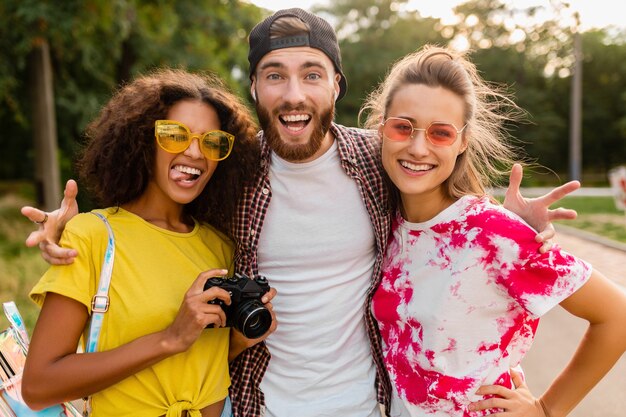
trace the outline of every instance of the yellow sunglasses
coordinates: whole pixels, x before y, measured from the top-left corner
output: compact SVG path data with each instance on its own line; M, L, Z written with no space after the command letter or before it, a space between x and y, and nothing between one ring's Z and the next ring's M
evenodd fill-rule
M234 135L220 130L213 130L200 134L191 134L190 129L185 125L177 121L169 120L157 120L155 123L155 135L157 142L162 149L170 153L180 153L186 150L190 145L193 139L197 137L201 153L208 159L214 161L221 161L228 157L231 153L234 141Z

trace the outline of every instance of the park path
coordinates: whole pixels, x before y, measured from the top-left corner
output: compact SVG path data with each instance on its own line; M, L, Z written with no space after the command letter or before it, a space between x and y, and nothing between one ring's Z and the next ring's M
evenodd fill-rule
M524 360L523 365L529 387L536 396L540 395L565 365L573 353L586 328L586 322L567 313L564 309L557 307L542 318L533 347ZM589 262L599 271L615 282L626 292L626 246L600 240L568 228L558 227L556 242L565 250ZM626 355L623 355L615 366L568 417L626 417Z

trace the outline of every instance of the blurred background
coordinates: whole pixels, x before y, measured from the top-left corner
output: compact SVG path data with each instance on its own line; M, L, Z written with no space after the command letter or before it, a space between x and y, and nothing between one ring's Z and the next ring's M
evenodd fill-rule
M164 65L217 73L250 104L247 55L247 33L263 17L280 8L301 7L320 14L334 25L339 35L349 92L337 105L337 123L358 127L357 113L366 95L382 80L391 62L429 42L467 51L485 79L505 87L528 113L528 121L508 127L525 154L540 167L525 172L524 195L532 195L536 187L553 187L571 179L581 180L585 189L560 203L579 211L579 220L566 224L589 238L610 243L619 255L610 255L616 272L623 278L626 266L626 220L626 178L623 178L623 203L619 206L607 175L626 163L626 21L613 0L514 0L352 0L246 1L224 0L0 0L0 301L16 300L31 329L38 312L25 295L47 267L36 250L26 248L23 241L34 226L19 215L19 207L28 203L48 210L58 207L65 181L74 177L73 157L82 144L84 128L116 88L139 74ZM86 195L78 195L82 211L92 208Z
M72 161L84 128L116 87L140 73L165 65L219 73L235 91L249 99L247 69L247 33L261 18L277 8L299 6L316 12L331 21L339 33L344 67L349 86L347 95L337 106L337 122L348 125L358 125L357 114L365 96L375 87L395 60L429 42L467 50L486 80L507 86L519 105L529 112L528 123L510 126L512 135L519 140L528 156L546 168L526 177L525 185L554 185L569 179L581 179L585 186L608 186L607 171L626 162L626 23L607 1L580 1L571 4L565 1L443 0L432 2L413 0L340 0L262 1L194 0L162 1L124 0L1 0L0 7L0 179L3 188L26 182L35 185L33 199L48 208L57 207L61 185L72 176Z

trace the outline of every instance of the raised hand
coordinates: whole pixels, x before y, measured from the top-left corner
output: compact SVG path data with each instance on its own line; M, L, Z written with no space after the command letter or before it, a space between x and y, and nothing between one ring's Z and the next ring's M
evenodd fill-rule
M577 215L575 210L560 208L550 210L550 206L561 199L568 194L575 191L581 187L579 181L571 181L552 190L548 193L540 197L534 198L524 198L520 192L520 186L523 174L521 165L515 164L511 170L509 186L507 189L503 205L507 209L515 213L521 217L531 226L540 232L536 235L536 241L543 244L539 251L543 253L550 249L552 245L550 241L555 235L555 230L552 221L557 220L562 220L575 219Z
M70 248L63 248L58 245L59 240L66 223L74 216L78 213L78 207L76 199L78 188L75 180L68 180L65 187L64 196L60 208L49 213L43 211L33 207L28 206L22 207L21 212L24 216L38 225L38 229L30 233L26 241L27 247L39 246L42 256L48 263L60 265L73 263L74 258L78 255L76 251Z

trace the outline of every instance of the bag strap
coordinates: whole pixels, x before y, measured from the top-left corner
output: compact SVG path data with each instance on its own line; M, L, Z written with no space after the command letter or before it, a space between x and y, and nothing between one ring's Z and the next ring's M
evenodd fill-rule
M108 294L110 285L115 252L115 243L113 231L106 217L99 213L95 212L90 212L103 220L108 232L108 242L101 270L97 291L92 300L91 305L92 309L85 352L87 353L96 351L99 336L103 321L104 315L107 311L109 307L109 298Z

